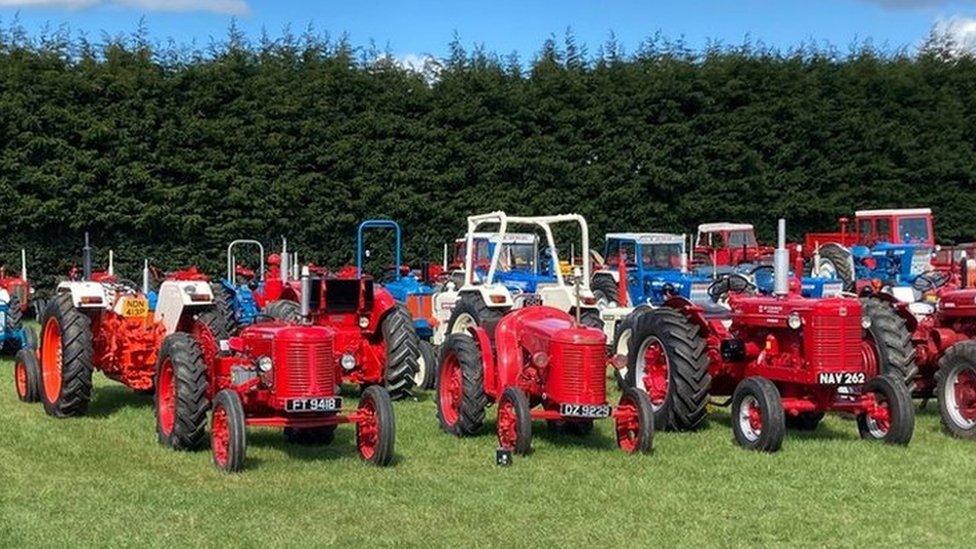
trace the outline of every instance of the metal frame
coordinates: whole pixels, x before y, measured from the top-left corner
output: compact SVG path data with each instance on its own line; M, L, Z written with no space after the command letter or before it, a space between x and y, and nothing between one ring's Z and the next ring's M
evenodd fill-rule
M236 274L235 269L236 263L236 259L233 254L233 250L235 246L244 245L253 245L258 247L260 255L260 261L259 280L263 282L265 279L265 250L263 246L259 241L250 239L239 239L231 242L227 248L227 278L232 284L236 286Z
M357 230L357 257L356 261L357 273L357 278L362 276L364 241L363 237L366 229L393 229L395 232L395 281L401 280L401 256L402 238L401 229L398 223L392 220L386 219L371 219L360 223Z

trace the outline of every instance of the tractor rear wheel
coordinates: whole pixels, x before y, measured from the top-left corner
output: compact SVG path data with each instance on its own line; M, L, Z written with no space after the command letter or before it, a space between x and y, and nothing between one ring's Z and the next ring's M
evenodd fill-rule
M23 328L23 312L21 308L21 302L18 294L15 292L10 295L7 305L7 310L4 316L4 331L8 334L18 334ZM3 340L2 350L6 353L15 353L21 348L22 344L21 340L17 337L11 337Z
M441 347L435 396L437 409L437 416L442 430L456 436L467 436L477 434L483 426L488 399L484 391L482 354L472 337L465 334L449 334Z
M619 295L618 286L611 276L603 275L595 275L591 282L591 288L597 301L597 307L600 309L619 306Z
M801 431L812 431L816 429L825 414L822 412L805 412L794 416L790 415L786 415L785 420L785 424L788 429L793 429Z
M937 387L936 391L943 428L953 436L961 438L976 438L976 341L964 341L951 346L940 359L936 375Z
M246 456L246 423L242 403L237 393L229 388L219 392L214 399L211 422L211 444L214 464L219 469L228 473L237 472L243 469Z
M414 377L415 385L422 390L429 390L434 387L436 379L436 353L431 343L422 339L419 343L419 349L420 353L417 372Z
M236 333L239 327L235 313L233 304L235 297L232 291L220 283L212 283L211 288L214 299L214 308L218 316L222 318L222 323L230 333Z
M498 405L497 428L497 434L500 447L519 455L526 455L531 449L532 430L530 406L528 399L523 391L517 387L507 387L503 393Z
M771 381L760 377L749 377L738 384L734 391L730 413L734 438L739 445L747 449L765 452L776 452L781 448L785 433L785 419L779 391Z
M842 281L844 290L851 291L855 288L855 276L853 260L850 252L839 245L833 244L828 244L821 247L819 251L819 264L815 266L821 274L825 271L834 276Z
M386 347L385 385L391 397L396 400L402 399L410 396L415 382L414 377L419 370L420 348L420 341L415 331L412 319L406 309L398 305L385 316L381 323L381 328Z
M157 360L154 379L156 428L158 440L163 446L176 450L193 450L200 447L205 437L207 414L210 405L207 395L208 387L208 372L201 348L196 340L189 334L178 332L166 337L163 341Z
M647 305L641 305L636 307L615 325L613 339L610 343L608 350L608 356L613 357L617 355L621 355L626 359L629 355L630 341L632 337L634 328L637 318L647 312L654 309ZM629 386L628 377L629 368L625 366L621 368L613 368L614 376L618 386L622 390Z
M395 433L395 421L392 400L387 390L378 386L370 386L364 391L359 404L358 412L364 419L356 424L356 435L357 449L363 459L379 466L386 466L391 463L394 455Z
M868 331L870 343L877 363L877 374L892 374L900 378L910 388L914 385L914 381L918 374L918 370L915 360L915 350L911 340L911 335L904 320L894 310L892 305L878 299L862 298L862 317L870 320Z
M693 430L701 426L705 419L710 376L708 371L709 361L706 352L704 339L700 336L699 327L693 324L679 311L664 307L638 315L633 323L633 330L630 337L627 361L627 385L641 389L647 392L654 410L656 425L671 430Z
M655 419L650 399L645 391L634 387L630 387L624 390L616 411L616 430L618 446L628 453L650 453L653 448L653 442Z
M35 349L26 348L19 350L15 358L15 386L18 397L22 402L29 403L36 403L40 398L41 382L40 373L40 369Z
M483 301L479 293L466 293L459 298L454 307L448 322L446 330L448 334L459 333L467 333L470 327L484 327L489 334L493 334L495 326L508 310L507 308L488 307Z
M336 425L329 425L320 427L304 428L285 427L284 431L284 436L289 443L303 445L328 445L332 443L335 437Z
M600 312L596 309L591 309L587 308L580 311L580 323L584 326L594 328L601 330L603 329L603 321L600 317ZM575 318L576 312L576 308L571 308L569 314Z
M89 317L73 306L71 293L64 293L50 301L42 319L42 337L40 353L42 389L41 396L45 410L49 415L60 418L79 416L87 414L92 392L93 352L93 339Z
M874 398L875 409L858 415L857 422L859 433L862 439L871 440L880 440L890 444L907 445L911 439L914 431L915 416L910 395L901 378L891 374L882 374L871 379L864 387L865 394L870 395Z
M301 318L300 311L301 313L300 304L294 301L288 300L276 300L267 304L264 309L263 313L268 316L287 322L293 323L298 322Z

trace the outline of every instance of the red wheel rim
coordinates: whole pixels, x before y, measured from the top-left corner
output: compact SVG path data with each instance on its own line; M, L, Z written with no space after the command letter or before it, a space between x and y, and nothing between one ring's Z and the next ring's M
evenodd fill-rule
M637 405L630 398L624 397L618 406L616 423L615 427L616 431L618 446L625 451L629 453L635 452L637 448L639 432L639 421Z
M518 437L517 417L514 405L511 401L504 399L499 407L497 422L497 433L500 447L511 450L515 448Z
M160 428L163 434L168 436L172 433L175 422L175 379L173 366L171 360L167 357L163 363L161 368L157 389L157 415Z
M228 462L229 444L229 430L227 414L223 406L217 405L214 409L212 415L212 423L211 427L212 435L212 450L215 462L222 468L226 466Z
M877 350L875 344L871 341L863 341L861 345L862 362L863 362L866 378L871 378L878 374L878 365L879 363Z
M27 379L26 368L23 362L18 361L15 365L15 381L17 393L20 398L26 398L27 394Z
M463 384L461 368L456 353L448 353L442 366L438 390L439 396L439 405L442 417L445 423L452 426L458 421L462 396L462 388Z
M874 400L866 416L866 420L867 426L872 435L878 438L883 438L888 432L891 426L891 415L888 401L883 394L876 392L872 392L870 397Z
M365 398L360 402L359 409L359 413L362 417L361 421L357 424L357 447L360 454L364 459L368 460L372 458L375 453L379 437L379 429L375 404L371 398Z
M644 389L648 393L653 409L656 410L663 406L667 396L669 384L669 365L668 358L663 346L658 338L650 337L642 345L639 358L641 367L638 388Z
M737 424L742 434L748 441L753 442L757 441L761 437L763 426L763 419L762 410L755 396L750 394L745 396L740 403L733 419Z
M62 357L61 332L59 324L55 318L51 318L45 324L43 333L41 358L42 380L45 395L48 402L53 403L59 399L62 387Z
M976 371L970 367L960 370L953 381L952 389L955 402L951 403L954 410L950 410L964 421L959 422L968 426L976 423Z

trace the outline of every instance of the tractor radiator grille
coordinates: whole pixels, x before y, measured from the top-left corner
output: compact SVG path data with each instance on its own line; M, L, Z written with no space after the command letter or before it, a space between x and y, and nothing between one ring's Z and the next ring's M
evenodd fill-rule
M808 346L808 358L812 369L831 371L856 371L862 368L861 344L862 336L860 309L855 306L848 313L845 308L843 316L836 311L815 311L811 318L807 336Z
M601 345L582 345L568 344L554 341L551 346L550 371L547 377L547 393L550 399L562 403L603 404L606 400L606 387L605 383L606 365L605 352Z
M335 368L331 342L313 342L294 341L284 343L283 354L285 358L285 364L276 364L276 387L279 396L284 397L317 396L329 396L335 393Z

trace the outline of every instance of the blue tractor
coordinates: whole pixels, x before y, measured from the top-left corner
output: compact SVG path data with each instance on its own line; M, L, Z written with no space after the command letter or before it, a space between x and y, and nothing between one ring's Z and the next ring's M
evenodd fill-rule
M19 274L8 276L4 268L0 266L0 348L4 353L14 354L23 349L33 350L37 348L37 338L33 329L23 325L23 316L27 309L33 290L27 278L26 265L26 252L21 249L21 270Z
M395 235L394 252L394 265L381 276L380 281L402 308L406 308L413 320L415 330L420 340L420 353L419 366L415 379L416 386L424 390L429 390L435 386L436 355L431 342L436 321L432 305L435 290L428 277L429 269L426 261L418 273L411 270L405 270L402 264L402 230L397 222L386 219L371 219L361 222L357 230L356 269L358 277L363 277L364 261L372 255L365 245L365 232L369 230L393 230Z
M507 233L503 236L490 232L480 232L473 235L475 274L476 278L487 274L488 265L499 242L503 246L495 279L512 292L521 293L536 293L539 284L554 284L558 281L554 272L557 268L548 249L540 250L538 234L530 233ZM466 239L457 239L455 246L455 264L463 264Z

